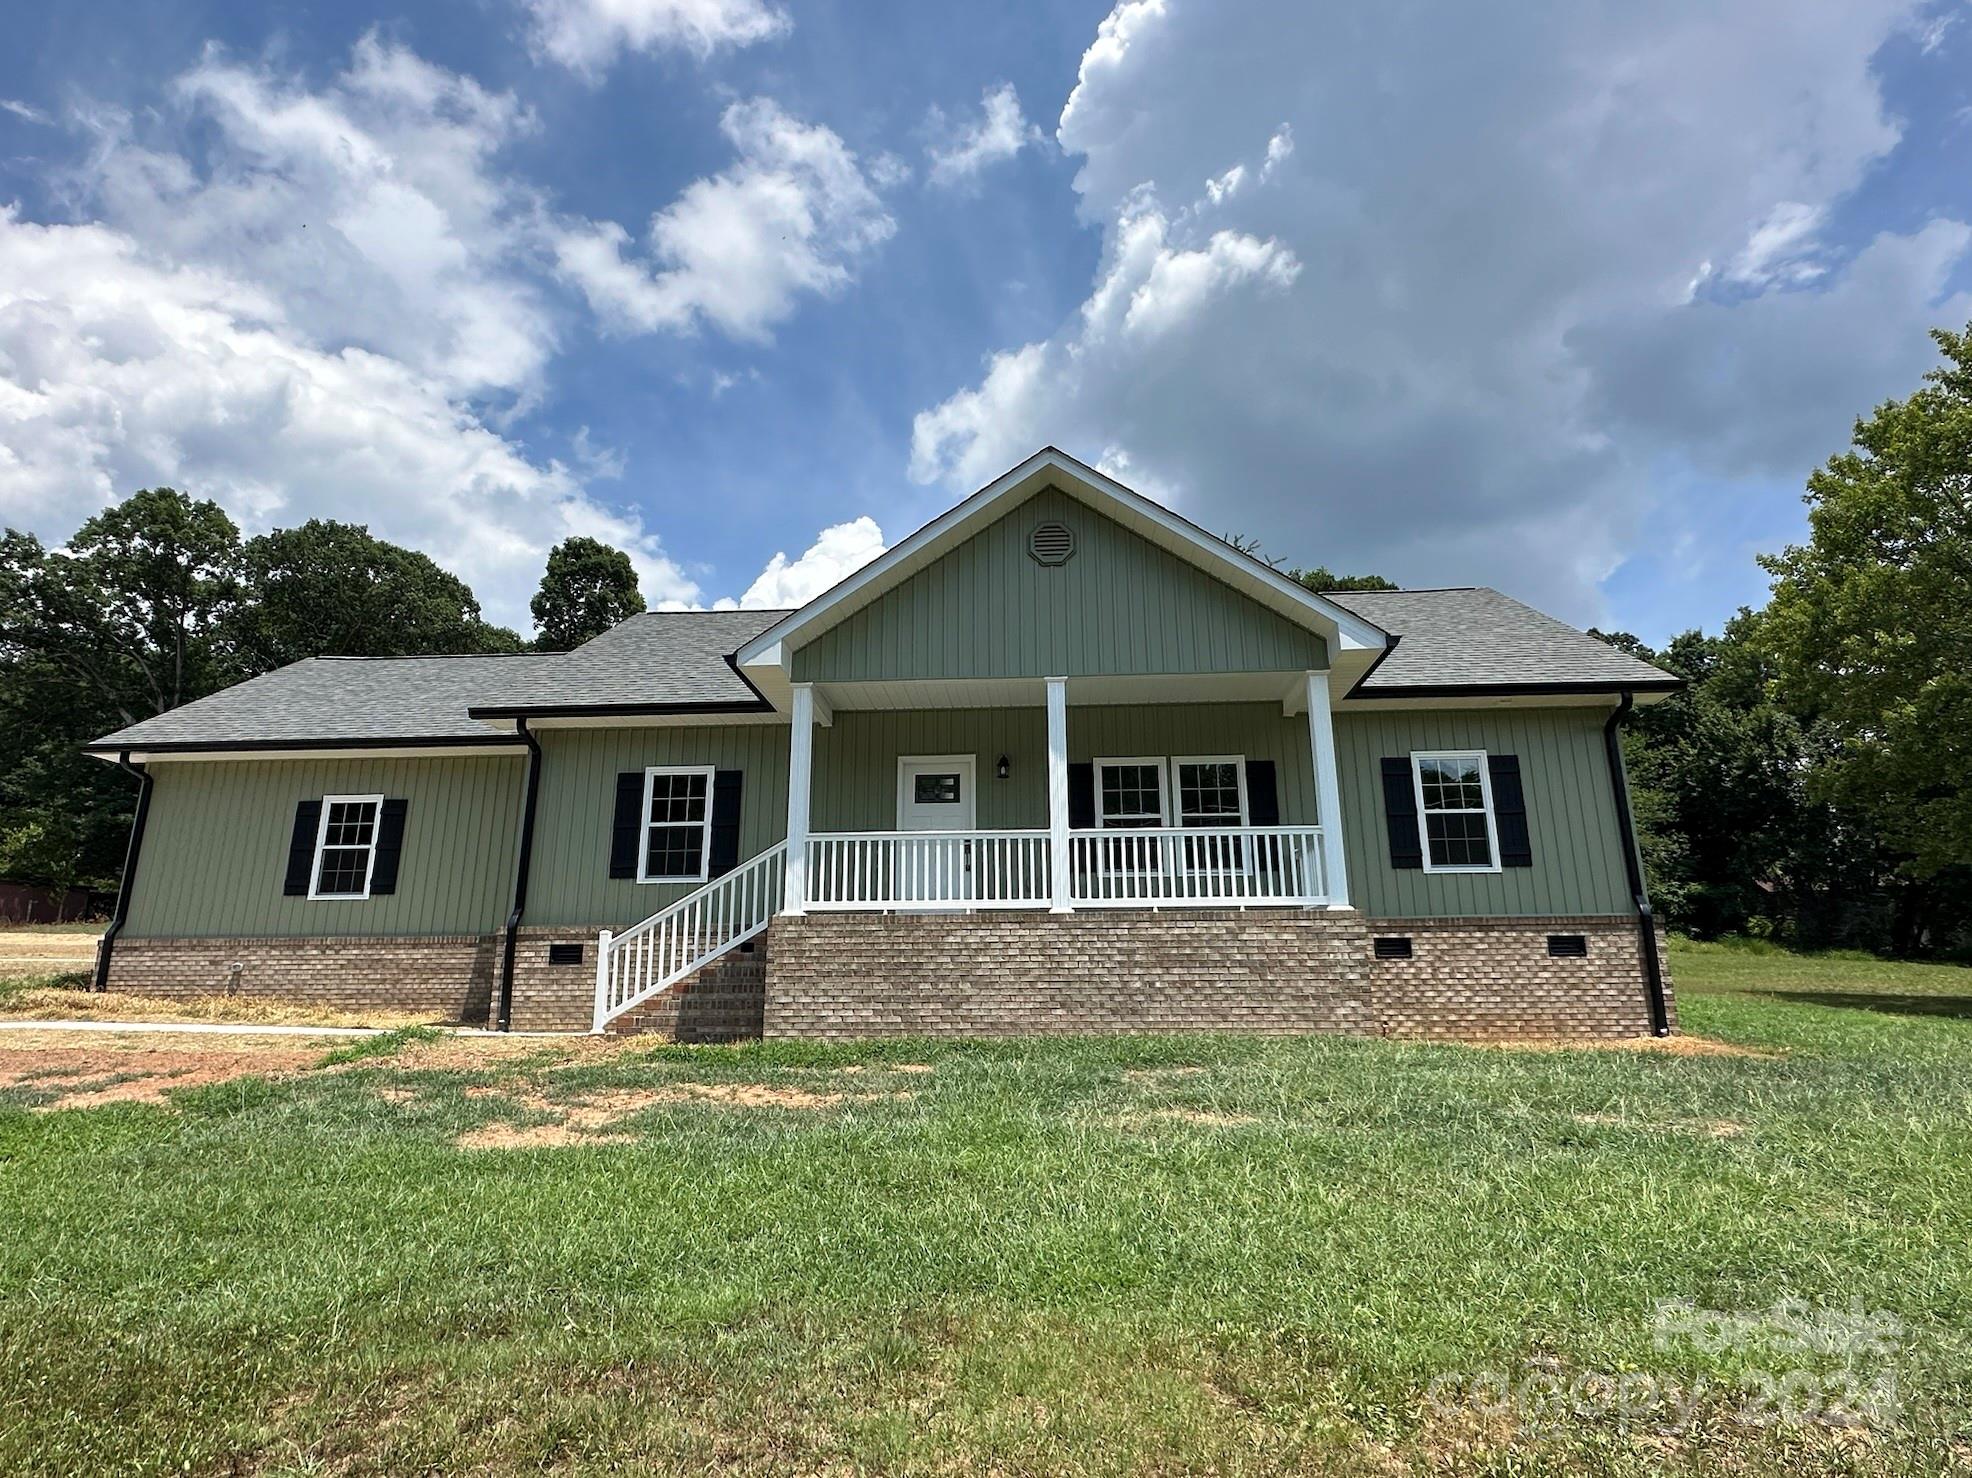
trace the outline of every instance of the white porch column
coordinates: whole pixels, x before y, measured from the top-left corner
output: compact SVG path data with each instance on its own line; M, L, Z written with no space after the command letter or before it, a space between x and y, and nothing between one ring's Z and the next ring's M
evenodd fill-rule
M1339 784L1331 708L1329 678L1327 672L1306 672L1306 705L1314 769L1329 907L1350 908Z
M1051 912L1062 913L1071 911L1071 868L1068 803L1068 761L1066 723L1066 677L1045 678L1048 746L1048 787L1050 843Z
M792 915L805 914L806 876L806 854L809 826L813 731L815 718L815 696L811 683L792 684L791 728L783 912Z

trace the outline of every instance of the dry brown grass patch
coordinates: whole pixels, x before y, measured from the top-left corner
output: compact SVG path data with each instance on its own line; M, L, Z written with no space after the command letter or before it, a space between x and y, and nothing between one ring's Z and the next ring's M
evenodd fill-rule
M1635 1120L1614 1114L1575 1113L1570 1116L1578 1123L1653 1131L1666 1131L1716 1139L1736 1137L1746 1132L1746 1126L1736 1121L1721 1119L1688 1119L1653 1123Z
M748 1110L773 1109L813 1112L848 1104L903 1100L913 1096L905 1092L845 1092L751 1083L708 1083L672 1082L646 1087L591 1090L567 1099L550 1099L529 1085L476 1085L462 1090L466 1098L506 1100L517 1111L550 1118L550 1123L518 1126L503 1122L486 1125L458 1137L457 1145L465 1149L559 1147L629 1141L633 1136L608 1131L631 1117L653 1107L710 1106Z
M121 1102L161 1104L171 1091L252 1076L277 1078L300 1075L318 1064L327 1047L297 1047L290 1040L273 1043L247 1038L186 1038L163 1043L156 1035L121 1039L53 1032L20 1032L0 1042L0 1089L25 1089L53 1093L55 1097L34 1106L36 1113L92 1107Z
M84 990L44 987L24 990L9 1001L4 1017L19 1020L78 1020L178 1024L189 1023L396 1028L447 1023L432 1013L380 1010L350 1011L252 996L215 994L184 998L167 998L115 991L100 993Z
M1535 1052L1588 1051L1625 1052L1682 1057L1728 1056L1773 1059L1783 1056L1781 1052L1701 1037L1680 1034L1668 1037L1594 1038L1512 1038L1479 1040L1461 1044L1493 1050Z
M1128 1131L1170 1124L1209 1128L1236 1128L1259 1124L1261 1120L1251 1115L1199 1109L1168 1107L1136 1111L1112 1117L1107 1121L1112 1127Z

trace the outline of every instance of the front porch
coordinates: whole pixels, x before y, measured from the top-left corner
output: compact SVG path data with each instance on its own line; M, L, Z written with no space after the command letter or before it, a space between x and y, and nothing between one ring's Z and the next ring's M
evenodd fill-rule
M794 685L782 913L1046 910L1349 906L1327 673L1307 672L1114 681L1060 678L969 683Z

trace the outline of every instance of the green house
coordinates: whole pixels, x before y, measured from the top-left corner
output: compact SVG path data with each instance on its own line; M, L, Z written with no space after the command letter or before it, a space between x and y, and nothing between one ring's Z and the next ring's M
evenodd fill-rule
M1488 588L1316 594L1096 470L1050 448L1026 460L800 610L640 614L566 655L305 660L105 737L89 748L141 777L141 798L115 923L98 964L104 984L152 994L235 992L364 1008L401 1007L523 1029L656 1030L683 1037L1215 1030L1466 1036L1565 1036L1669 1031L1672 1008L1631 831L1616 730L1624 714L1677 688L1668 675Z

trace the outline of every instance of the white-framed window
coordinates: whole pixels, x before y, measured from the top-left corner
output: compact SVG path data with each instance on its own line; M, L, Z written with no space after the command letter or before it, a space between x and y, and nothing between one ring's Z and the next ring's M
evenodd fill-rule
M643 815L644 823L638 875L639 883L704 882L707 877L714 766L692 767L648 767L645 772Z
M1498 872L1500 865L1487 754L1483 751L1412 752L1411 759L1424 871L1431 872Z
M308 897L312 901L368 898L375 859L382 802L382 795L327 795L322 798Z
M1139 829L1164 827L1168 817L1164 757L1099 758L1094 761L1097 823L1101 829Z
M1244 757L1235 755L1176 757L1171 760L1177 825L1189 828L1228 828L1248 825L1248 814Z

